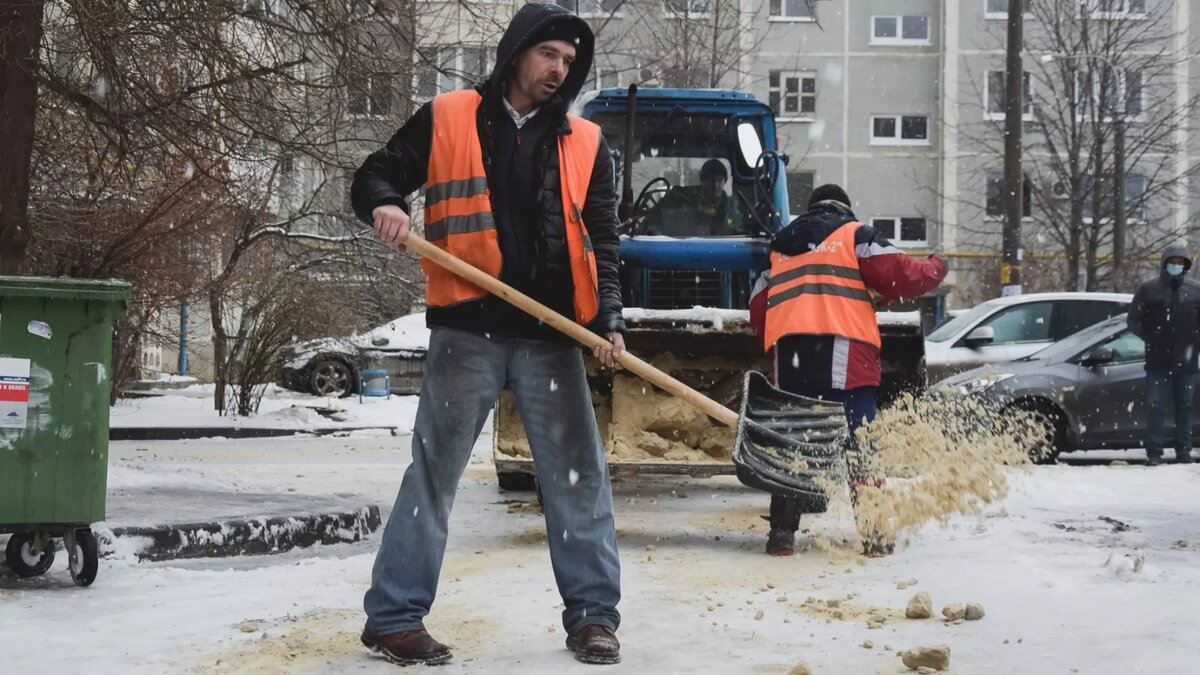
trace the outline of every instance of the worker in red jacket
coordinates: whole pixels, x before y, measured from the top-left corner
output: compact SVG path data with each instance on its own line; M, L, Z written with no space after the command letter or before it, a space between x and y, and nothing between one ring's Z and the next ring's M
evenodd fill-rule
M843 403L851 432L876 418L876 393L881 381L880 338L872 292L888 301L919 296L935 288L947 274L947 262L936 254L924 259L910 257L870 226L859 224L845 190L831 183L813 190L808 209L773 237L770 270L758 278L750 303L751 320L767 351L774 351L775 386L794 394ZM772 494L767 553L779 556L792 555L801 506L798 500ZM863 545L866 555L887 555L893 544L869 536ZM852 489L869 481L860 468L863 462L851 462ZM858 452L857 444L851 441L850 453Z

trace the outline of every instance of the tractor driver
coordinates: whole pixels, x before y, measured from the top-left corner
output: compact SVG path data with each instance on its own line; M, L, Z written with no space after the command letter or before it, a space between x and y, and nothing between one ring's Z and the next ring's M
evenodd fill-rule
M658 203L654 205L647 215L647 233L674 236L715 236L739 234L742 230L742 214L736 199L725 192L725 186L729 179L728 169L722 161L716 158L707 160L702 166L699 175L700 185L677 186L670 188Z

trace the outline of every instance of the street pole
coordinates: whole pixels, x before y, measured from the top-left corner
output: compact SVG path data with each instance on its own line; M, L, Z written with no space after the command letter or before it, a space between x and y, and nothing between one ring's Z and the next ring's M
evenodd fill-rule
M1112 269L1110 274L1112 290L1119 293L1122 289L1122 275L1124 268L1127 222L1125 151L1125 110L1120 107L1115 111L1114 128L1114 202L1113 259ZM1118 106L1125 106L1125 101L1118 101Z
M1021 230L1023 210L1022 130L1023 66L1023 5L1026 0L1009 0L1006 75L1004 184L1006 193L1002 246L1002 261L1000 269L1000 282L1003 296L1021 295L1021 263L1023 256L1021 245Z

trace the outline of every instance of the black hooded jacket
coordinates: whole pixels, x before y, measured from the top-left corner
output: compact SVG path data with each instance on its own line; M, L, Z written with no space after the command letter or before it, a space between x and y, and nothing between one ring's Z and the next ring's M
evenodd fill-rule
M1135 294L1127 316L1127 322L1131 331L1146 342L1146 371L1193 374L1198 371L1198 349L1200 345L1200 282L1186 276L1192 265L1192 259L1181 245L1166 248L1162 261L1163 270L1157 278L1144 282ZM1165 270L1167 260L1176 257L1186 259L1184 275L1170 276Z
M574 318L572 299L573 292L561 202L557 137L571 133L565 113L586 82L593 58L594 38L586 23L568 11L554 4L527 4L517 12L498 45L496 65L488 80L475 88L483 97L477 120L503 264L501 279L566 316ZM432 135L432 109L427 102L396 132L385 147L371 154L356 173L350 196L358 219L371 224L375 207L391 203L409 211L406 197L426 182ZM562 21L578 22L575 60L556 96L518 130L503 102L506 79L516 59L548 25ZM600 308L591 328L599 332L624 331L620 296L616 196L613 167L606 141L602 137L582 213L596 256ZM525 338L570 340L493 295L447 307L427 308L427 324Z

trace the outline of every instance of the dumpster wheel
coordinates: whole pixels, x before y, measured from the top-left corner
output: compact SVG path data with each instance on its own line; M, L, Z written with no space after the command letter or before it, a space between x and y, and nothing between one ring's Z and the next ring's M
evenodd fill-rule
M52 540L46 533L22 532L11 535L6 547L6 561L10 569L21 577L31 577L43 575L49 570L55 560L55 552Z
M97 576L99 555L97 541L90 528L68 529L64 538L64 543L69 555L70 564L68 569L75 584L82 587L90 586Z

